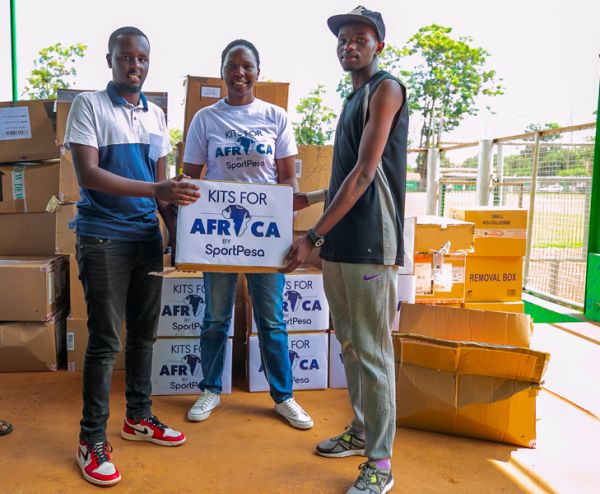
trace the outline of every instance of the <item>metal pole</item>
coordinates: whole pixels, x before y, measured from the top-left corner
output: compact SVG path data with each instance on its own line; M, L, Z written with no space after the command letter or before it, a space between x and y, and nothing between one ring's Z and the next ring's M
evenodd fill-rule
M535 202L537 183L537 176L539 164L539 153L541 140L541 136L540 132L536 132L532 158L532 177L529 208L527 229L526 236L526 255L524 261L524 266L523 283L526 287L529 275L529 267L533 240L532 236L533 232L533 226L535 207Z
M490 185L492 173L492 157L493 139L481 139L479 143L478 171L476 184L478 203L479 206L489 206L490 189Z
M10 0L11 45L11 57L12 79L12 101L18 101L17 76L17 59L16 36L16 0Z
M496 172L497 174L497 186L494 192L494 205L498 205L505 206L505 196L503 183L504 173L503 148L502 144L497 144L496 148L497 150L496 156L497 166Z
M439 149L431 147L427 151L427 193L426 206L427 204L426 213L428 215L436 215L436 204L439 181Z

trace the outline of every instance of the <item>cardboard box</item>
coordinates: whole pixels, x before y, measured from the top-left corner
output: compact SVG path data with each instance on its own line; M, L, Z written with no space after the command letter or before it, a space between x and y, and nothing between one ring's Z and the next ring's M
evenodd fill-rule
M77 213L77 204L72 202L68 202L57 204L54 210L56 214L56 227L55 250L56 254L71 255L76 254L76 242L77 238L74 229L71 228L72 223Z
M52 319L68 305L67 277L68 261L66 257L57 256L51 257L17 257L3 256L0 261L0 320L9 321L47 321Z
M296 159L296 175L300 192L310 192L322 189L328 189L331 175L332 164L333 146L329 145L300 145L298 148L299 153ZM312 205L305 209L294 213L294 231L305 231L314 226L323 213L325 203L321 202Z
M429 254L433 251L438 251L442 249L447 242L450 242L449 248L449 252L453 253L458 252L466 253L473 252L474 238L474 224L458 220L436 216L430 216L425 215L416 217L413 252L416 254Z
M170 269L161 273L162 281L161 304L161 310L158 325L158 337L191 337L200 336L204 317L206 296L203 277L201 272L183 272ZM234 304L228 335L230 337L234 336L235 306Z
M293 376L293 390L310 389L323 389L327 387L328 373L328 335L325 331L318 333L293 333L289 335L289 355ZM248 338L248 372L249 390L253 392L270 390L265 376L260 354L258 336L253 335Z
M0 213L8 213L45 212L48 203L52 196L58 195L59 163L56 159L55 161L47 161L41 164L34 164L30 163L18 165L6 165L0 166Z
M468 309L490 311L503 312L520 313L524 313L524 302L520 301L515 301L513 302L465 302L462 306L463 308Z
M547 353L538 352L524 348L438 339L415 335L394 335L395 358L397 369L397 425L402 426L490 440L528 447L535 447L536 431L536 398L549 357Z
M79 277L79 268L75 255L69 255L69 288L70 310L70 317L74 319L87 319L87 308L82 283Z
M187 131L193 117L197 111L216 102L227 95L227 90L224 82L221 78L201 77L188 75L184 84L186 85L186 92L184 126L184 141L187 135ZM257 81L254 87L254 93L256 97L260 99L281 107L287 111L288 99L289 83Z
M520 301L522 294L523 257L482 257L468 255L466 262L465 295L465 302L512 301Z
M152 395L196 395L200 394L199 384L203 378L201 363L200 338L162 338L155 341L152 366ZM232 339L228 338L226 349L224 369L222 377L222 394L231 394L232 370Z
M329 334L329 388L347 388L347 382L341 350L341 346L333 330Z
M67 317L66 329L67 370L70 372L82 371L89 337L87 325L87 318L75 318ZM124 323L120 334L121 344L121 351L117 354L113 369L116 370L121 370L125 369L125 348L126 336L125 325Z
M33 101L0 102L0 163L45 160L59 158L59 150L56 144L56 120L54 112L54 100L31 100Z
M55 254L55 213L8 213L6 214L0 214L0 256L51 256Z
M321 271L311 266L303 265L293 272L285 274L285 283L283 297L284 318L288 331L324 331L329 329L329 305L323 287L323 276ZM256 334L258 330L255 319L250 317L251 323L250 332ZM246 304L251 308L252 304L248 293Z
M79 185L75 173L71 153L63 147L67 120L73 99L81 92L87 92L90 90L59 89L56 104L56 140L60 147L60 167L59 190L59 199L62 201L78 201L80 196ZM167 116L168 96L166 92L143 92L147 99L160 107Z
M406 217L404 220L404 230L403 234L404 248L404 265L399 267L399 275L415 275L414 266L414 259L415 253L414 249L415 245L415 233L417 217Z
M416 303L431 304L461 304L465 299L465 267L466 255L459 253L453 253L444 255L416 254L414 260L415 271L416 295L415 299Z
M399 333L416 334L433 338L457 341L472 341L485 343L523 347L529 348L530 337L533 327L531 319L528 315L515 313L490 312L432 305L417 305L404 303L401 308Z
M449 211L449 217L474 223L475 227L474 234L474 256L526 256L527 209L514 209L503 207L481 207L464 208L452 207Z
M284 259L292 243L292 187L285 185L271 185L221 181L191 180L198 185L201 198L193 204L179 208L177 220L177 239L176 262L177 268L187 270L249 272L275 272L284 265Z
M23 372L56 371L60 365L64 356L65 324L65 318L61 316L42 322L0 322L0 372Z

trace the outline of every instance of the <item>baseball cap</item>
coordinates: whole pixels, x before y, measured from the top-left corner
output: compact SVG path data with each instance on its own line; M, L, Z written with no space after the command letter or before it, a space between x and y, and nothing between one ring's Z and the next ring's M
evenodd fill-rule
M385 35L385 27L382 16L380 12L372 11L362 6L358 6L347 14L341 14L330 17L327 21L328 26L334 35L337 36L340 28L345 24L352 22L358 22L368 24L374 28L378 36L378 41L384 41Z

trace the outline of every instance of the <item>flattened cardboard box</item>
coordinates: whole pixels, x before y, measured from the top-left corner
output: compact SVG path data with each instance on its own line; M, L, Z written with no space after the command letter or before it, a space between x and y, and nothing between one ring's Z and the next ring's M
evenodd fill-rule
M56 314L65 309L68 303L68 261L66 257L59 256L47 257L18 257L2 256L0 262L0 320L11 321L46 321L52 319Z
M490 311L503 312L520 313L524 313L524 302L520 301L514 301L512 302L465 302L462 306L463 308L468 309Z
M45 212L48 203L52 196L58 195L59 167L59 161L47 161L41 164L34 164L30 163L18 165L6 165L0 166L0 213L14 213Z
M89 338L87 323L87 318L75 318L69 317L67 320L66 342L67 358L67 369L69 372L82 371ZM113 370L121 370L125 369L125 345L126 339L125 324L123 324L120 335L121 345L121 351L117 354L115 362L113 366Z
M474 252L470 255L477 256L525 256L526 250L527 210L502 207L487 207L482 206L466 208L452 207L449 211L449 217L456 219L471 222L475 224L474 237Z
M32 101L0 102L0 163L31 161L54 159L59 157L59 150L56 144L56 118L54 112L54 100L30 100Z
M64 354L65 326L65 320L62 316L52 320L41 322L0 322L0 372L23 372L56 371L61 363Z
M550 354L524 348L444 340L415 335L394 335L395 358L397 370L397 425L489 440L527 447L535 447L536 433L536 398Z
M220 99L226 96L227 92L225 83L221 78L201 77L188 75L185 82L186 88L185 113L184 122L184 140L185 140L189 126L193 117L196 113L200 109L215 103ZM288 99L289 83L275 82L269 82L257 81L254 87L254 93L256 97L260 99L281 107L287 111Z
M59 199L62 201L78 201L80 196L79 185L75 173L71 153L63 147L68 115L73 100L79 93L86 92L90 92L87 90L59 89L56 104L56 141L60 146L60 167L59 190ZM147 99L160 107L167 116L168 96L166 92L143 92Z
M152 366L152 395L173 395L177 394L192 395L200 394L199 385L203 377L201 362L202 358L199 338L161 338L156 341L154 348ZM224 367L222 378L222 394L231 394L232 384L232 350L233 346L231 338L227 338Z
M176 265L178 269L189 270L242 272L275 272L284 265L283 261L292 243L292 187L285 185L271 185L223 181L191 180L199 186L200 199L193 204L179 208L177 220L177 238Z
M523 257L482 257L468 255L466 261L465 292L465 302L520 301L522 296Z
M53 256L55 253L55 213L9 213L5 214L0 214L0 256Z

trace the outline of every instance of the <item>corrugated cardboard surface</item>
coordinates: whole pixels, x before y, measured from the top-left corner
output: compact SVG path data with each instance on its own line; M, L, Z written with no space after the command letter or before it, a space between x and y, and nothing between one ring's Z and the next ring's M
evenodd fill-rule
M56 371L60 364L64 350L65 328L65 320L63 316L52 320L44 322L0 322L0 372L21 372Z
M468 255L466 263L465 294L465 302L510 301L520 301L522 296L523 257L482 257Z
M57 254L76 254L76 235L74 230L69 228L69 225L73 220L77 212L77 208L76 203L71 202L69 203L61 203L56 209L56 231L55 250Z
M55 213L9 213L5 214L0 214L0 256L51 256L55 254Z
M449 252L463 252L467 253L473 251L474 225L475 224L443 217L422 215L424 216L417 216L415 231L414 250L414 254L423 253L428 254L434 251L439 251L449 240L450 244Z
M68 281L67 272L68 266L66 257L54 256L49 258L41 257L17 257L3 256L0 261L0 320L9 321L46 321L52 319L54 315L65 309L68 302L68 294L67 285Z
M222 79L209 77L201 77L188 75L185 83L187 87L186 94L184 125L184 140L187 135L187 131L193 117L197 111L216 102L227 95L226 85ZM273 82L267 82L257 81L254 87L254 93L256 97L260 99L281 107L287 111L288 99L289 83Z
M53 159L59 157L59 150L56 144L56 121L54 111L54 100L31 100L33 101L0 102L0 113L3 108L20 107L28 107L29 126L31 137L15 139L2 139L0 149L0 163Z
M66 339L67 361L67 370L71 372L83 370L83 365L89 337L87 325L87 318L76 318L68 317L66 325ZM121 370L125 368L125 324L123 324L120 335L121 343L121 351L117 354L113 369L116 370Z
M528 315L520 314L482 311L431 305L417 305L402 303L401 310L399 332L415 334L452 341L470 341L522 347L529 347L530 337L533 327L531 319Z
M415 281L415 302L421 304L460 304L464 302L465 294L465 265L466 255L463 253L451 253L443 256L443 262L441 262L441 280L436 280L434 274L434 256L430 254L415 254L414 259Z
M51 197L58 194L59 168L58 160L44 162L40 164L6 165L0 166L0 213L33 212L44 212Z
M463 304L463 308L468 309L491 311L503 312L520 313L524 313L524 302L520 301L516 301L514 302L466 302Z
M76 257L75 255L69 255L69 283L70 305L70 317L78 319L81 318L87 319L87 308L84 296L83 288L81 280L79 278L79 269Z
M397 366L397 425L485 439L528 447L535 447L535 400L550 354L521 348L475 343L456 342L414 335L394 335L395 358Z
M525 256L526 245L527 210L502 207L487 207L482 206L466 208L451 207L448 214L452 218L475 223L474 250L473 256Z

